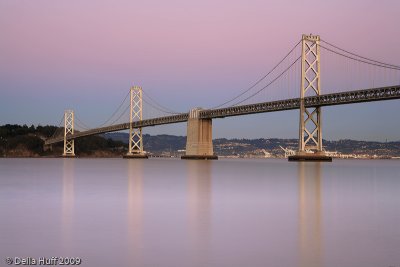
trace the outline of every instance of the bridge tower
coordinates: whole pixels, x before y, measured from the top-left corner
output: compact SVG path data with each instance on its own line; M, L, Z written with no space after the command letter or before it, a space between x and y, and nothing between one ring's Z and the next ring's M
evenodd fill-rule
M321 107L311 108L305 107L304 98L310 96L319 96L321 93L320 48L319 44L320 40L320 36L316 35L303 35L302 38L301 75L300 100L300 113L299 136L299 147L296 155L290 156L289 161L330 161L333 159L325 155L322 148L322 130Z
M75 156L74 149L74 139L67 139L67 136L70 135L74 134L74 111L72 110L65 110L64 115L64 149L63 156L66 157L73 157Z
M196 108L189 111L189 117L187 127L187 132L186 151L185 155L180 158L182 159L219 159L213 152L212 135L212 119L201 119L200 114L201 108Z
M133 86L130 90L130 116L129 139L129 144L128 153L123 158L148 158L143 149L143 145L142 128L134 128L132 124L137 121L142 121L142 88L138 86Z

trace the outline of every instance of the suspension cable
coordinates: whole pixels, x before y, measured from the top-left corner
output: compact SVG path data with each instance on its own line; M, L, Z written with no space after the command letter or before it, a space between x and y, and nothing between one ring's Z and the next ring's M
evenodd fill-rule
M92 128L81 121L78 116L75 115L74 117L76 121L76 124L82 128L82 129L87 130L92 129Z
M58 126L56 126L56 129L50 138L54 138L52 137L56 136L57 131L58 131L62 128L60 128L62 123L64 119L64 116L66 115L63 115L59 123L58 122Z
M120 111L127 99L130 93L128 92L121 103L108 119L106 120L101 124L95 127L96 128L102 127L108 123L112 119L113 119L116 114ZM81 120L80 121L79 117L75 116L75 117L77 121L77 126L81 127L82 129L87 130L91 129L93 128L87 125ZM123 111L118 118L111 123L111 125L115 122L119 120L125 113L127 109L128 108L129 108L129 104L128 107Z
M354 55L363 59L356 58L336 51L335 51L320 44L319 46L324 49L331 52L336 54L347 58L352 60L367 64L379 67L395 70L400 70L400 66L393 65L384 63L378 61L372 60L360 56ZM367 62L370 61L372 62Z
M125 114L128 110L130 107L130 105L128 105L125 109L120 115L118 118L116 118L113 122L112 121L110 125L114 125L114 123L118 121L124 114L125 116Z
M118 107L110 117L103 123L98 126L99 127L101 127L107 124L117 113L122 107L125 102L127 99L130 93L131 92L128 92L124 99Z
M145 96L151 100L149 101L154 101L152 102L160 108L158 108L156 107L151 104L143 99L146 103L159 110L160 111L171 114L179 114L182 112L177 112L166 107L160 104L156 101L148 94L147 95L146 91L142 90L144 96Z
M236 106L251 98L259 93L270 86L271 85L288 71L298 62L301 57L300 55L295 61L274 79L269 83L265 86L263 87L259 90L243 100L239 101L232 105L232 106Z
M248 92L256 86L267 77L277 68L278 68L281 63L294 51L301 42L301 39L285 56L282 60L280 60L278 64L277 64L266 74L258 80L251 86L241 93L235 97L217 106L211 108L211 109L215 109L225 105L231 102L232 102L243 95Z
M164 113L173 114L181 114L176 112L165 110L152 104L152 103L148 101L144 98L142 100L147 104L159 111Z
M400 66L386 63L375 60L365 57L362 56L351 52L341 48L333 44L328 42L321 39L321 41L341 51L357 57L370 61L376 63L400 69Z

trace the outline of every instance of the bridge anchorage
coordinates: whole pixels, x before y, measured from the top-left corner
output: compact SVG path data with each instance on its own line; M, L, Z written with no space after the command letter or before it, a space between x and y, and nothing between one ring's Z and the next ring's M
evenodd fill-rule
M200 114L201 108L195 108L190 110L187 125L187 130L186 153L184 156L181 156L181 159L197 159L214 160L219 158L213 153L212 132L212 119L210 118L201 119Z
M137 86L133 86L130 90L130 110L129 133L129 144L128 153L122 157L127 158L138 158L147 159L148 155L144 152L143 147L142 127L134 127L133 124L138 121L142 121L143 117L142 112L143 114L142 96L143 92L141 87Z
M311 96L321 96L320 65L320 46L319 48L320 37L311 35L302 35L302 42L301 69L300 107L299 141L299 147L296 154L288 157L288 161L332 161L332 157L326 155L322 148L322 131L321 108L320 106L314 107L306 107L304 98Z

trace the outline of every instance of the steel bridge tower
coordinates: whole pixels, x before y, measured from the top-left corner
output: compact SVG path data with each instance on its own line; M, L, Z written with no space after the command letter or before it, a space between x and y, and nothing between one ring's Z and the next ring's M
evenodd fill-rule
M142 108L142 88L138 86L133 86L130 90L130 116L129 139L129 144L128 153L123 158L148 158L143 149L143 145L142 128L133 128L133 122L140 121L143 119L142 114L143 109Z
M320 40L320 36L316 35L303 35L302 38L301 72L300 101L300 113L299 136L299 146L297 154L288 158L291 160L296 160L304 161L308 160L319 161L330 161L333 159L326 156L323 151L322 142L322 130L321 107L310 108L306 108L304 100L305 97L321 95L321 85L320 52L320 48L319 44Z
M63 156L66 157L73 157L75 156L74 149L74 139L67 139L67 136L75 134L74 133L74 111L72 110L65 110L64 115L64 149Z

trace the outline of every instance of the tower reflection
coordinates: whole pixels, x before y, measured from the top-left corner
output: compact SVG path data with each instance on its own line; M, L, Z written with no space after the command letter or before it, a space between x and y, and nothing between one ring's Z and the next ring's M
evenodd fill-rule
M62 190L62 236L64 244L66 248L71 248L72 229L74 209L74 176L75 168L74 163L75 159L67 158L63 160L63 167Z
M143 223L143 163L139 160L127 160L128 188L128 203L127 207L128 233L128 239L129 261L134 263L136 267L137 266L142 266L141 250L143 239L142 235Z
M213 163L210 161L187 161L188 171L188 202L189 228L191 240L192 250L195 255L193 255L194 262L195 262L200 266L207 266L207 259L209 258L210 246L210 224L211 216L212 194L212 185L211 168Z
M321 205L322 200L321 189L321 162L300 162L298 166L299 192L299 241L300 263L300 267L318 267L322 266L322 254L323 250L322 243L322 209Z

